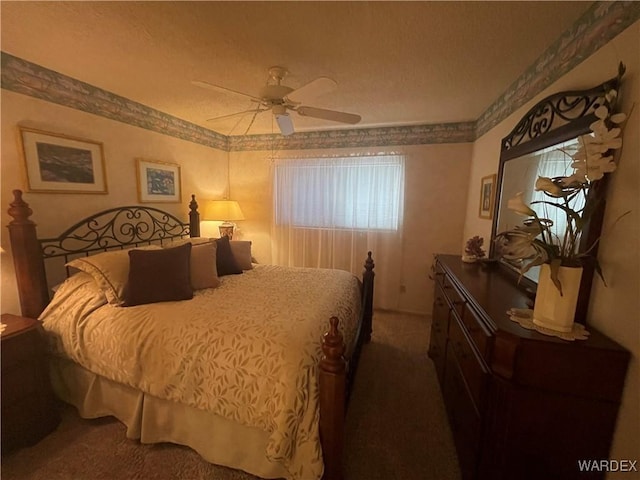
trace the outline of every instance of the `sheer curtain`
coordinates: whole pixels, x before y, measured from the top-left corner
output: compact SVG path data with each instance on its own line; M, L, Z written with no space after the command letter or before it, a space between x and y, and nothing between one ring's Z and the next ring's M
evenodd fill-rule
M577 139L572 139L564 143L537 152L538 160L538 169L535 175L549 178L569 176L574 172L571 166L573 160L570 157L575 151L579 145ZM566 214L562 209L543 204L536 204L531 206L540 217L549 219L553 221L552 231L559 236L563 236L567 226L567 221ZM529 201L546 201L554 203L562 203L562 201L548 196L542 191L536 191L532 187L532 190ZM571 203L571 208L577 211L584 207L585 199L582 195L577 195Z
M400 155L291 159L277 159L274 166L274 216L272 224L272 248L274 263L287 266L344 269L360 276L368 250L372 251L375 264L376 281L374 303L377 308L394 309L398 307L402 272L402 222L404 198L404 157Z

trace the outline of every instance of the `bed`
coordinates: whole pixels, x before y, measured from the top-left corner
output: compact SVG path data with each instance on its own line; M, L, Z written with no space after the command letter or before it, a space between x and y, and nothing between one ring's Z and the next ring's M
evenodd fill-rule
M106 210L80 221L55 238L39 239L29 206L17 189L8 212L13 219L8 226L23 316L41 319L49 345L52 384L58 397L75 406L85 419L113 415L127 426L127 436L145 443L172 442L192 447L207 461L243 470L263 478L312 479L341 479L345 412L362 345L371 339L374 264L369 251L362 279L343 271L258 265L246 259L246 242L229 242L236 251L244 243L240 272L218 277L215 286L206 285L169 301L135 301L137 263L153 259L178 279L195 284L193 274L203 262L194 252L209 251L215 243L219 260L225 242L200 238L197 200L192 195L188 224L154 207L130 206ZM119 284L110 275L117 270L99 267L106 257L111 265L120 265L127 257L128 282ZM186 274L171 262L179 256L192 266ZM50 301L52 284L56 291ZM172 286L171 295L180 289Z

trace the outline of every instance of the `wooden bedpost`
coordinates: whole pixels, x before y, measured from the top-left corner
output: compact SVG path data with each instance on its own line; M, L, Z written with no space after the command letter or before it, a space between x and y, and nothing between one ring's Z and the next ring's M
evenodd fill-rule
M319 383L320 395L319 399L320 417L320 433L324 462L324 473L323 480L342 480L342 469L345 428L346 362L343 356L345 349L343 338L338 329L338 318L332 317L330 321L330 330L324 334L322 345L323 356L319 364Z
M374 274L373 270L375 266L372 256L372 252L370 250L364 265L365 269L363 273L363 305L364 311L362 329L363 341L368 343L371 339L372 331L373 303L374 283L375 272Z
M8 225L12 254L20 301L22 316L37 319L49 302L47 283L40 243L37 238L36 225L29 217L33 213L29 206L22 198L23 191L19 190L13 190L14 200L10 205L8 212L13 219Z
M190 211L189 214L190 236L192 238L196 237L200 237L200 218L198 210L198 205L194 194L191 194L191 200L189 206Z

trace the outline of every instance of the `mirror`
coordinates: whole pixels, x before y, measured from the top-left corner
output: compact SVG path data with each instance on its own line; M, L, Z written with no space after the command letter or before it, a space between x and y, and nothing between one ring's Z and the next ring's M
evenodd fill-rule
M539 176L551 178L568 176L573 173L571 157L581 143L580 136L591 134L590 125L597 120L595 112L605 101L604 94L611 89L618 90L620 75L589 90L563 92L547 97L534 106L502 141L491 238L499 233L521 225L524 217L507 208L507 202L521 192L523 201L534 209L539 216L553 221L552 231L560 236L564 234L564 219L555 215L560 209L530 202L551 199L546 194L535 190L535 183ZM499 267L516 281L520 287L534 295L540 268L535 266L522 276L519 262L500 259ZM577 252L586 252L600 235L605 202L601 202L582 234ZM584 321L593 277L593 266L584 270L576 314L576 321ZM496 243L492 241L490 247L490 258L498 258L499 254ZM575 197L573 206L575 210L585 203L584 197ZM598 182L598 193L602 195L607 184L606 178ZM597 248L590 248L589 253L595 255Z
M504 163L502 171L502 181L497 214L496 233L506 231L522 225L523 217L507 207L507 201L522 192L523 201L533 209L540 218L550 219L553 223L549 229L560 239L564 238L566 230L566 216L562 210L538 202L545 202L560 203L559 199L550 197L541 191L536 191L534 187L538 176L550 178L567 177L573 173L571 156L575 153L580 145L579 136L560 143L525 154ZM578 212L585 204L585 196L576 196L569 203L570 208ZM525 277L537 283L540 267L536 266L524 273ZM522 267L522 262L502 260L519 271Z

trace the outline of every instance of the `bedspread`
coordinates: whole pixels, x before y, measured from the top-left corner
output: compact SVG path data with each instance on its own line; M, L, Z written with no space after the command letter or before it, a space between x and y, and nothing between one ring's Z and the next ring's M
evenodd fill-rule
M74 275L60 287L41 319L51 339L53 353L67 357L94 373L138 389L148 394L214 413L244 425L259 428L269 433L266 457L285 465L293 478L320 478L323 469L318 424L318 390L317 367L321 354L321 338L331 316L337 316L347 345L354 340L360 308L360 296L357 278L348 272L334 270L293 268L263 265L238 275L224 277L219 288L196 291L193 300L126 307L110 306L90 276L82 273Z

